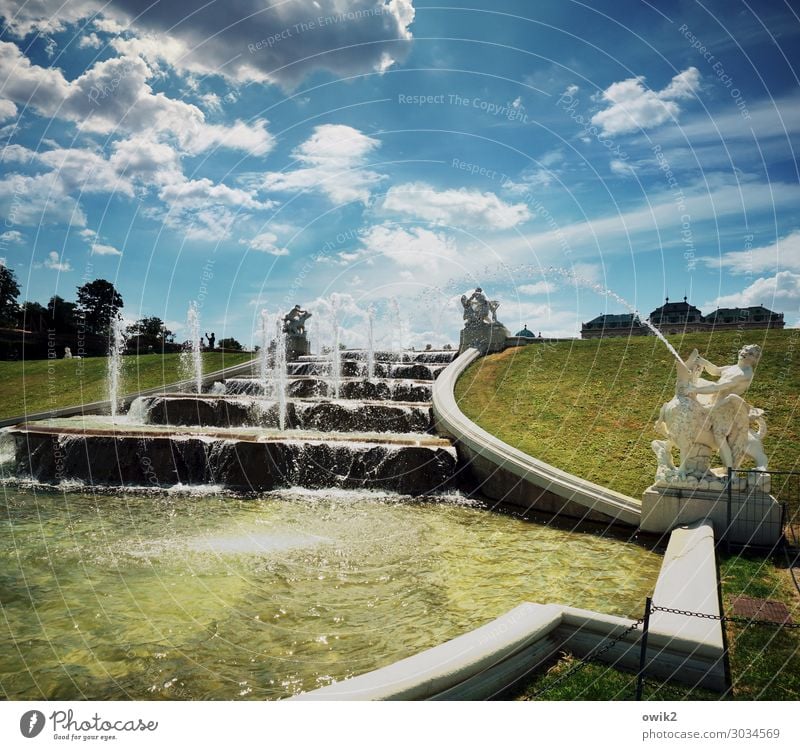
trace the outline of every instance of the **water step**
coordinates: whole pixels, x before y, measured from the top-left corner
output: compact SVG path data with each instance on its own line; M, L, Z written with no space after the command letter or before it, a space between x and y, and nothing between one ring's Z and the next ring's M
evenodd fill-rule
M15 442L16 474L52 484L74 479L92 486L134 487L213 484L240 491L264 491L285 486L360 488L389 490L407 494L425 494L446 488L454 475L457 460L455 449L448 441L428 435L387 435L297 432L291 435L260 429L214 429L161 427L113 423L110 418L92 417L52 420L20 425L7 431Z
M332 428L339 432L413 433L430 431L432 425L432 412L429 404L392 401L371 401L312 399L293 399L286 402L285 429L324 430ZM198 425L230 427L249 426L275 428L279 427L279 407L277 401L256 397L217 396L213 395L199 397L195 394L176 394L144 397L136 400L129 411L130 421L161 425Z
M344 378L340 381L339 398L359 400L387 400L409 402L426 402L431 400L433 381L421 381L405 379L378 379ZM324 378L303 377L301 378L290 378L287 384L287 396L291 398L335 397L335 388L332 380ZM231 395L272 396L271 382L266 384L256 378L232 378L220 383L215 383L210 393L214 395Z
M440 364L407 363L403 364L378 362L374 364L374 378L396 378L420 380L434 380L445 369L446 365ZM289 377L305 376L329 376L334 368L329 360L308 362L291 362L287 364L287 370ZM356 377L365 378L367 374L367 363L355 360L346 360L341 363L340 371L343 377Z

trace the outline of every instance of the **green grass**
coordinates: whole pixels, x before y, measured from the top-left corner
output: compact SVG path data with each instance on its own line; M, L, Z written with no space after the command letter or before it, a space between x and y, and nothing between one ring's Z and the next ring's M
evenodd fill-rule
M106 357L80 359L41 360L17 362L0 362L0 418L6 418L102 400L108 398L106 387ZM180 371L180 354L124 356L123 393L130 393L178 381L185 377ZM202 355L204 372L210 372L248 361L254 355L247 353L206 352Z
M484 429L523 451L573 474L638 498L654 478L656 462L649 443L659 437L652 428L660 407L674 395L675 361L662 343L653 336L627 339L609 339L536 344L512 349L480 359L467 370L456 385L456 397L464 413ZM782 331L757 331L678 335L669 340L684 357L695 347L714 364L734 364L737 350L745 343L758 343L765 350L747 399L755 406L765 409L769 432L764 444L773 470L797 470L800 466L800 328Z
M729 650L732 690L730 697L736 700L798 700L800 696L800 631L759 626L747 626L727 624L726 628ZM591 663L566 677L579 661L573 656L565 653L545 672L538 674L520 689L516 697L520 700L631 700L635 697L636 675L603 665ZM732 599L739 595L783 601L787 604L795 622L800 621L800 602L787 571L768 560L736 556L723 559L720 565L724 612L732 613ZM646 678L643 698L647 700L719 700L722 695L704 689L673 683L663 683L652 677Z

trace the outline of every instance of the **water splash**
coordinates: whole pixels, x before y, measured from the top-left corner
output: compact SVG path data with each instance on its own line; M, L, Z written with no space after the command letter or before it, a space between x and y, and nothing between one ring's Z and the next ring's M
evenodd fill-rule
M198 394L202 392L202 345L200 335L200 320L196 302L191 301L187 313L187 330L189 334L189 350L181 353L181 368L186 378L194 381L195 390Z
M374 327L375 309L374 305L369 305L367 312L368 322L368 335L367 358L367 363L366 374L368 380L374 378L375 362L374 337Z
M276 334L273 367L273 389L278 405L278 423L282 432L286 427L287 399L287 340L283 325L283 318L279 315L275 323Z
M679 362L683 362L681 356L669 342L658 328L652 324L649 320L639 317L638 311L626 300L611 290L576 274L571 270L555 267L549 267L548 272L555 273L581 286L589 289L597 293L602 296L610 297L621 304L633 314L665 345L668 350Z
M330 299L332 334L332 346L330 355L331 371L331 378L334 396L335 398L339 398L342 376L340 341L339 312L339 302L338 295L333 294Z
M258 360L260 381L266 385L268 381L270 372L269 367L270 321L267 309L262 309L260 313L260 323L259 332L260 336L259 343L259 355Z
M403 350L400 309L396 298L392 296L389 300L390 340L390 351L394 354L392 358L402 362L403 354Z
M108 396L110 401L112 421L116 421L119 406L120 388L123 371L122 357L125 347L125 334L122 319L116 318L111 321L111 330L109 350L107 362L107 380Z

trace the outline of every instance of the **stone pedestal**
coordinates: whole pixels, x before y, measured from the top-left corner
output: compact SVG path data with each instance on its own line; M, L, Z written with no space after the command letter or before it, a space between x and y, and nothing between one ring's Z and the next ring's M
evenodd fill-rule
M493 324L483 323L469 323L461 330L459 353L473 347L479 350L482 354L486 354L503 350L506 345L506 340L510 335L508 329L500 323Z
M728 541L736 544L762 546L773 546L782 534L781 522L782 518L781 506L772 495L759 488L737 488L732 491L730 497L730 514L728 509L729 497L728 490L670 488L652 485L642 495L641 531L666 534L677 526L705 519L712 521L717 540L725 535Z
M310 354L310 343L307 338L306 334L286 334L286 355L287 361L295 361L302 356L306 356Z

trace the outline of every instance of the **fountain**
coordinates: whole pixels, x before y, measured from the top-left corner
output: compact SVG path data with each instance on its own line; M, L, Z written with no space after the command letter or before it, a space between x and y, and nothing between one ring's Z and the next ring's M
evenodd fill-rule
M390 350L395 360L402 361L402 350L403 352L401 325L401 317L398 303L395 297L389 298L390 344Z
M330 372L334 397L339 398L342 380L341 367L340 332L338 316L338 296L334 294L330 299L332 334L332 346L330 354Z
M374 339L374 327L375 307L370 304L367 311L368 325L368 344L367 349L366 376L369 380L373 379L375 374L375 362Z
M258 358L258 372L260 381L264 384L265 390L268 382L270 369L269 364L270 326L269 315L267 309L262 309L260 313L260 319L259 332L260 338Z
M194 381L195 393L202 394L202 347L199 315L196 302L191 301L187 313L187 329L189 336L189 350L181 353L181 368L186 378Z
M110 404L112 421L116 421L118 413L121 380L123 367L122 358L125 347L125 334L122 319L117 317L111 321L110 342L107 363L107 372L108 394Z
M276 333L272 377L273 391L278 404L278 427L282 432L286 427L287 401L287 335L283 319L280 315L276 321Z

